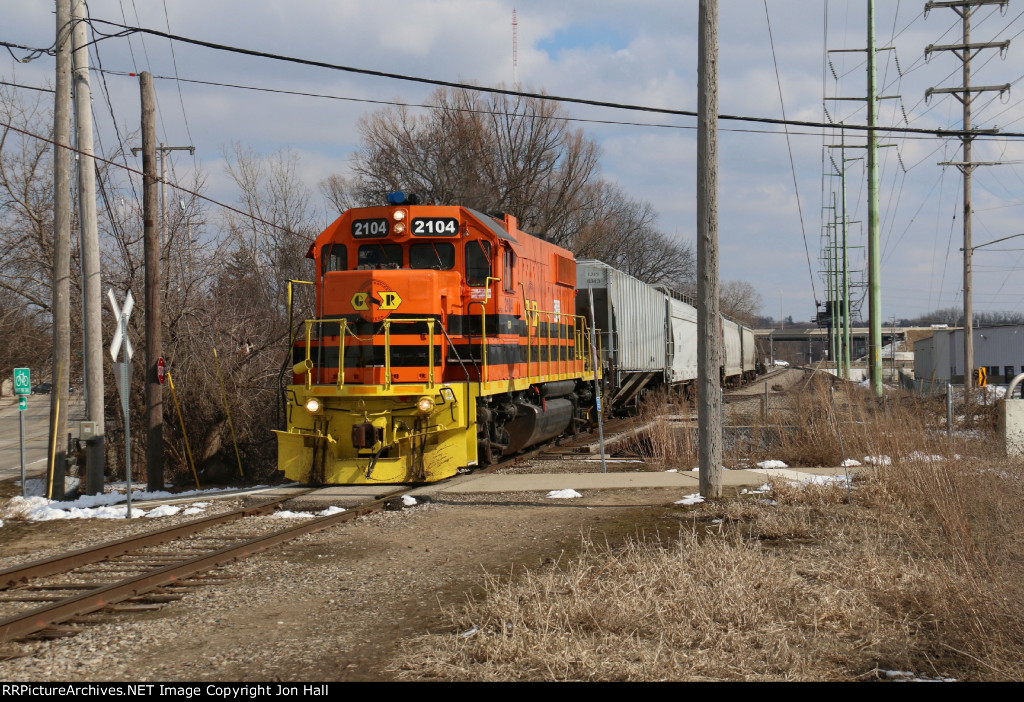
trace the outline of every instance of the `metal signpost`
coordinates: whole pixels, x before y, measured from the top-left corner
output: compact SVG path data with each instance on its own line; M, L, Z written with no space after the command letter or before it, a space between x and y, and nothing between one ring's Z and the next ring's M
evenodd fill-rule
M14 368L14 391L19 400L20 440L20 450L22 497L27 497L26 473L24 412L27 408L27 397L31 392L31 373L29 368Z
M118 307L113 289L108 289L108 300L118 323L110 347L110 351L115 367L115 376L118 380L118 386L122 402L125 431L125 466L126 478L127 518L132 519L131 499L131 456L129 406L131 365L134 350L128 338L127 327L129 318L134 306L134 299L130 289L126 294L123 307ZM117 363L118 353L123 347L125 360L121 363Z

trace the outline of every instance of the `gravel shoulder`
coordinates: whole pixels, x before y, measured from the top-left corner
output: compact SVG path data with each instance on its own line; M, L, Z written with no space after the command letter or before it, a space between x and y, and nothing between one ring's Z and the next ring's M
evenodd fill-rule
M0 662L0 679L11 681L324 681L393 679L402 640L450 626L442 610L478 595L485 573L504 576L575 554L583 533L614 543L633 533L674 532L679 528L678 490L595 491L573 500L549 500L541 493L441 496L411 508L375 514L292 542L216 572L217 582L192 588L184 598L153 612L105 616L76 636L52 641L5 645L31 654ZM85 522L4 523L0 540L7 563L125 535L123 523L93 520ZM262 530L284 526L281 521L264 517L244 519L238 528Z

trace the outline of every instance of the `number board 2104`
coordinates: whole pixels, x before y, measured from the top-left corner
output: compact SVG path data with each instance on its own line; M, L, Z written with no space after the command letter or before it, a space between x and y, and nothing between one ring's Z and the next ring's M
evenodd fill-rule
M354 238L386 237L389 232L389 221L385 218L378 218L374 219L363 219L353 220L351 226L351 233Z
M411 222L411 231L414 236L443 236L447 237L456 236L459 231L459 224L458 219L449 217L439 217L435 218L413 218Z

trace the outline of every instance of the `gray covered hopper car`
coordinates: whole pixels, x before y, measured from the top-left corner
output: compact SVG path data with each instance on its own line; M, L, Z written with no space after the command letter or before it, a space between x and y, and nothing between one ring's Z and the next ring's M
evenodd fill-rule
M697 377L697 312L685 296L661 286L651 286L600 261L584 259L577 261L577 313L590 318L590 297L594 299L595 326L601 331L602 361L612 407L624 407L633 403L642 392L655 387L681 385L693 382ZM724 383L733 383L756 375L757 363L753 330L724 316L721 321L724 362L721 372Z

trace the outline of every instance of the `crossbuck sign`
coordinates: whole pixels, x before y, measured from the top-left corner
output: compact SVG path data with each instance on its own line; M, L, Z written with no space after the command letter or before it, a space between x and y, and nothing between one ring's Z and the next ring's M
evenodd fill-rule
M130 289L126 294L124 305L119 307L112 289L108 289L108 300L118 324L111 343L110 350L112 358L115 362L115 376L118 380L118 385L122 401L122 407L125 425L125 453L127 493L127 518L131 519L132 514L131 497L131 458L129 409L131 361L134 353L133 348L128 337L128 321L134 306L134 299ZM123 346L125 355L123 362L117 363L119 351Z

